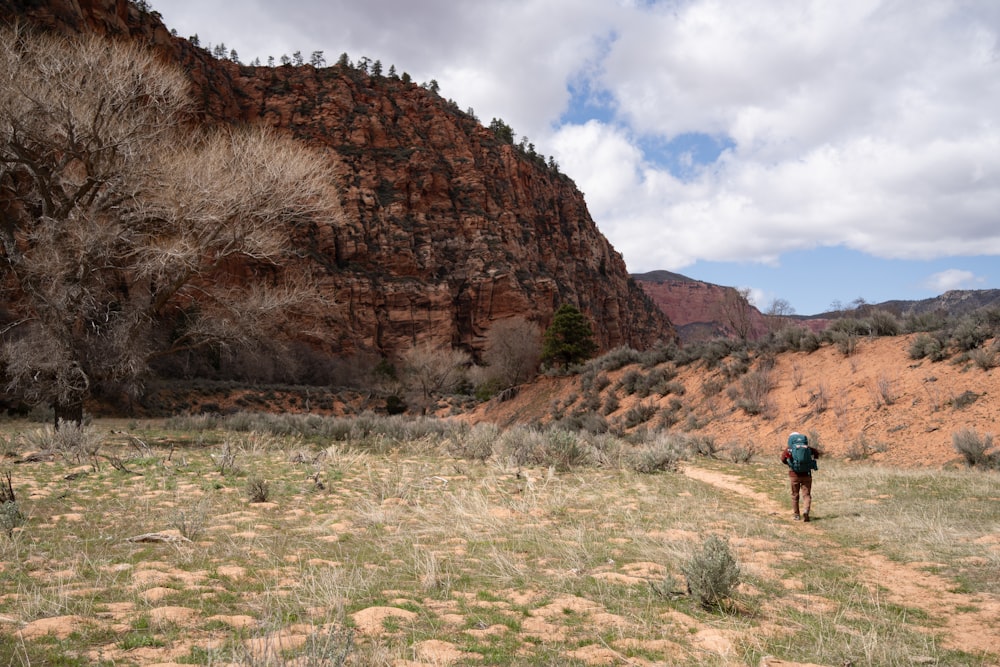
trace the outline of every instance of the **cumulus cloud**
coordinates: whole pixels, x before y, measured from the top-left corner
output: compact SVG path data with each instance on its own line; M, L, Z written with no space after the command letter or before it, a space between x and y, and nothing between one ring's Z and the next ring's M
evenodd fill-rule
M968 271L956 269L950 269L930 275L925 284L926 287L939 293L951 290L962 289L974 289L985 280Z

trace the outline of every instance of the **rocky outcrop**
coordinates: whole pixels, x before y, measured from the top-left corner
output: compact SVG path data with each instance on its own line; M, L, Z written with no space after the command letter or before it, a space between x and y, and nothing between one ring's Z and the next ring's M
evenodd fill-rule
M302 330L321 331L325 349L335 355L362 351L393 355L417 342L434 341L478 352L492 323L518 315L545 327L561 303L572 303L589 317L602 350L625 344L640 349L677 336L669 320L628 275L623 259L596 227L574 182L541 160L499 139L476 119L432 91L394 77L374 76L357 67L252 67L216 60L206 51L170 34L155 12L142 11L124 0L0 0L0 18L68 32L95 30L110 36L141 40L184 67L190 76L201 122L220 123L263 122L309 143L336 162L344 217L300 239L309 258L323 269L322 284L331 304Z
M682 342L692 342L706 340L717 337L736 337L737 333L727 312L726 304L732 304L742 298L736 289L695 280L665 271L660 271L632 276L637 283L674 324ZM768 330L766 317L750 304L744 304L748 320L750 337L755 338Z

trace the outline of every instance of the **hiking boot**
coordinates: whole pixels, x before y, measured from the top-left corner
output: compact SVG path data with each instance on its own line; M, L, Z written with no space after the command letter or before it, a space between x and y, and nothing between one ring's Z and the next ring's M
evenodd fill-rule
M804 513L802 516L802 520L805 522L809 522L810 520L810 518L809 513Z
M800 516L799 514L795 514L794 513L793 518L795 521L799 521L801 517Z

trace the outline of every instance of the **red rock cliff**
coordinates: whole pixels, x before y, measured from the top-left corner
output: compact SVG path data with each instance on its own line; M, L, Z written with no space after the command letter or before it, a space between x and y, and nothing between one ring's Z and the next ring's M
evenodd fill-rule
M345 220L317 231L307 242L309 256L325 268L324 287L334 299L321 319L333 354L362 350L393 354L419 341L431 340L477 350L493 321L520 314L546 328L556 307L565 302L576 304L590 319L602 350L625 344L639 349L676 336L670 321L628 275L623 260L596 227L574 182L498 139L480 123L431 91L395 78L371 76L348 66L255 68L217 60L185 40L172 37L155 12L146 14L124 0L0 0L0 18L65 31L91 30L144 41L187 69L206 122L263 122L291 133L337 160Z

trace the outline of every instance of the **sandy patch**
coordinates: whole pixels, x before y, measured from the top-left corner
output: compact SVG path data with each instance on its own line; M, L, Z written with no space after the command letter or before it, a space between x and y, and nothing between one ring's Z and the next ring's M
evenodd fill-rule
M417 615L413 612L395 607L370 607L351 615L359 632L364 635L376 635L384 632L384 620L392 618L408 621L414 619Z
M67 615L40 619L30 622L20 629L19 634L22 638L28 640L48 636L52 636L62 639L68 638L71 634L80 630L87 622L84 618L74 615Z

